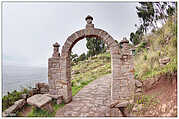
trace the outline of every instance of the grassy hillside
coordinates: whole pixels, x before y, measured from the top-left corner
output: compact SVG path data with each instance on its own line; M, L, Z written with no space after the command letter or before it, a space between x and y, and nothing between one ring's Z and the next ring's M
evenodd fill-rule
M135 77L140 80L144 80L147 78L149 78L160 74L177 71L177 26L175 22L174 23L174 18L169 18L169 19L165 25L163 27L156 31L144 37L142 42L138 45L137 50L137 54L135 57L135 63L134 61L135 67ZM159 59L166 58L164 57L168 57L170 58L170 62L166 65L164 66L160 66ZM149 49L145 48L146 45L149 46Z
M72 94L73 96L82 88L90 82L98 78L103 75L111 73L111 60L110 53L103 53L89 59L84 61L80 61L77 65L72 66Z

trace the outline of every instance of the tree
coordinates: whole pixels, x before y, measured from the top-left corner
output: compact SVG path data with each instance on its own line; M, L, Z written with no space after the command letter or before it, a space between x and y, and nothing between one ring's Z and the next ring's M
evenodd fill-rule
M144 29L143 25L140 25L140 26L135 33L133 31L130 35L130 41L135 45L139 44L142 39L143 33L144 33Z
M106 51L106 49L105 45L103 41L96 38L86 38L87 41L86 46L88 48L87 57L90 57L98 54Z
M137 11L137 14L140 19L142 19L142 25L144 26L144 30L146 34L148 32L146 31L153 30L151 29L156 30L158 28L158 24L157 23L159 22L163 24L165 24L168 17L174 15L174 14L176 10L176 2L139 2L140 6L138 6L136 7Z
M155 27L154 22L153 24L154 19L154 15L155 11L154 10L153 3L151 2L138 2L140 3L140 7L137 6L136 9L137 9L137 13L138 17L142 19L143 22L142 25L144 29L145 33L147 33L148 27L152 26Z
M135 45L139 44L142 39L142 36L149 31L156 31L158 28L158 23L162 23L163 24L166 22L167 18L175 14L176 12L177 6L177 2L139 2L140 6L136 6L137 12L138 17L141 22L138 28L137 25L135 25L137 28L136 32L132 32L130 35L130 41Z

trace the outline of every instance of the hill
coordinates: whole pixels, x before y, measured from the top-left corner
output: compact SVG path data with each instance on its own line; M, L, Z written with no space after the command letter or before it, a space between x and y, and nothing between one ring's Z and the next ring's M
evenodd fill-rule
M111 72L111 60L110 53L106 52L107 53L100 54L96 56L92 57L87 60L78 62L78 63L79 64L72 66L72 94L73 96L82 88L90 82L106 74L112 73Z

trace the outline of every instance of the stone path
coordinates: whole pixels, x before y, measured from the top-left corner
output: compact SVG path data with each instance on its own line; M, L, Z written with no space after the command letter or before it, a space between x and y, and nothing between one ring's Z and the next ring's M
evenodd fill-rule
M90 83L82 89L73 97L73 101L71 103L67 104L62 108L57 111L56 116L59 117L80 117L101 117L110 116L110 107L109 109L110 101L110 93L111 75L107 75L94 81Z

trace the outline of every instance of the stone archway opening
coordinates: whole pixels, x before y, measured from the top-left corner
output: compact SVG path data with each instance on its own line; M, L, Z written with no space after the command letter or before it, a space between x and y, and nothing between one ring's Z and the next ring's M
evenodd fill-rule
M79 57L77 58L72 61L72 55L70 56L71 64L71 76L72 92L72 96L73 96L83 87L87 85L96 79L98 79L105 75L106 74L111 74L111 62L110 51L106 52L107 45L104 44L103 43L102 40L98 39L94 37L93 38L93 39L87 39L86 41L86 38L80 40L75 44L71 50L71 53L73 53L73 57L76 52L77 52L76 49L74 51L74 48L77 48L78 46L78 50L82 50L80 53L82 54L77 56ZM98 43L102 43L104 45L101 45L101 49L95 56L93 53L89 52L89 48L85 53L84 50L80 49L78 44L83 45L83 49L85 47L88 40L93 40L94 38L95 41L91 41L96 43L96 39ZM92 90L91 87L90 89ZM84 42L85 40L86 42Z
M93 19L90 15L86 17L87 25L86 23L86 28L78 31L69 36L64 44L62 48L61 55L60 54L58 50L59 45L58 44L54 44L54 52L52 56L52 58L49 58L48 69L48 78L50 90L50 93L56 95L62 95L65 102L68 103L72 101L72 97L71 76L71 71L70 54L73 47L78 41L87 37L96 37L99 39L103 40L105 44L109 47L111 56L111 69L112 73L111 90L111 97L112 107L116 106L116 105L124 102L133 99L135 82L134 81L134 72L133 68L131 55L130 55L128 47L128 41L124 40L123 39L122 45L123 43L123 47L120 51L119 46L111 36L105 31L101 29L95 28L93 22L92 24Z

